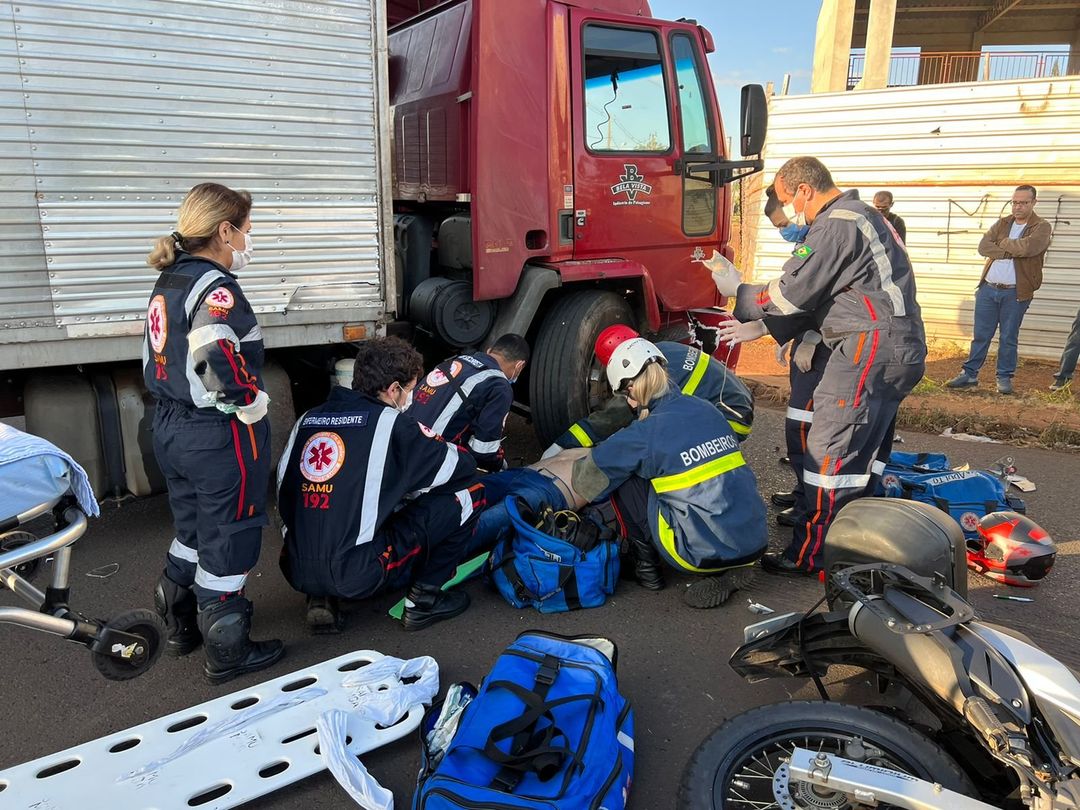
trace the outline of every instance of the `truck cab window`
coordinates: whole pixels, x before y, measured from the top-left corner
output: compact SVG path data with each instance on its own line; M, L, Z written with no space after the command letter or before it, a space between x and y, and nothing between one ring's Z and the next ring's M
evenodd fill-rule
M662 63L658 37L653 31L589 25L584 30L584 87L586 131L585 138L588 148L595 152L668 152L671 147L670 126Z
M671 36L671 50L675 67L678 96L682 154L689 157L715 155L716 147L701 75L701 60L690 36L682 33ZM695 173L691 171L683 179L683 232L691 236L702 236L712 233L716 224L716 210L717 190L710 173Z

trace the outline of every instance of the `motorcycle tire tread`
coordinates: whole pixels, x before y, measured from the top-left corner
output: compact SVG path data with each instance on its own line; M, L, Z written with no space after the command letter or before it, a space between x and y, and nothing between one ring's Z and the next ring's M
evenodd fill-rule
M716 810L724 805L715 802L712 794L717 772L736 751L748 739L770 732L782 731L784 725L803 730L809 724L856 734L864 734L867 739L887 741L889 746L918 761L945 788L971 796L978 796L978 790L953 758L936 743L907 724L874 710L854 705L820 701L786 701L752 709L730 718L712 732L697 748L684 769L678 793L678 810Z

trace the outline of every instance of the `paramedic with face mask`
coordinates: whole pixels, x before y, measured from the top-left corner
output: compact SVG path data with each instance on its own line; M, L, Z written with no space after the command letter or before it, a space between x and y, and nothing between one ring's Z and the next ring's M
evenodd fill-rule
M792 541L782 554L765 555L761 563L767 572L787 574L812 573L818 568L829 525L843 504L866 493L877 466L877 457L893 424L900 403L922 377L926 352L925 334L916 297L915 282L908 256L883 218L859 199L856 191L840 192L826 167L814 157L789 159L779 170L774 184L779 203L791 206L796 226L809 225L804 242L795 247L780 277L764 285L743 284L737 269L717 253L707 264L720 294L735 297L734 316L744 323L730 327L728 339L743 339L750 330L775 332L771 325L752 324L779 316L808 315L831 353L814 395L813 421L807 434L803 479L808 509L807 520L794 528Z
M314 632L337 632L342 628L337 599L359 600L398 588L407 588L404 627L414 631L462 613L470 602L465 591L440 589L470 553L476 517L484 506L482 485L477 482L475 463L469 454L439 438L405 412L423 370L421 355L402 339L390 337L361 342L356 356L352 389L334 386L326 403L305 413L295 424L278 467L278 505L285 530L281 569L292 587L308 596L307 621Z
M266 415L269 402L261 377L265 351L259 325L236 277L251 260L251 195L209 182L193 187L179 207L176 232L158 239L147 261L160 272L148 304L143 350L144 380L157 402L153 426L155 456L164 475L176 532L155 592L155 606L168 625L167 653L184 656L205 642L205 675L213 684L268 667L281 658L285 650L280 640L254 642L249 637L253 608L244 595L246 577L259 558L270 468L270 427Z
M585 454L572 464L571 488L586 501L596 502L611 498L621 536L629 542L637 582L647 589L662 590L661 558L673 568L700 576L684 594L684 602L695 608L713 608L725 602L733 591L749 582L753 565L766 548L765 507L757 491L756 479L739 450L739 443L727 420L711 403L675 390L666 372L664 355L649 341L637 337L614 348L605 371L613 392L624 393L630 406L640 412L640 418L587 451L566 451Z

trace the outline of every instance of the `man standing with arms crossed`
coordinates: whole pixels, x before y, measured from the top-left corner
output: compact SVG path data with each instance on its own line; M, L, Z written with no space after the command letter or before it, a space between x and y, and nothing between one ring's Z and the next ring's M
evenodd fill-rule
M997 391L1001 394L1012 394L1017 360L1018 333L1024 316L1036 290L1041 286L1043 261L1052 236L1050 224L1034 213L1036 190L1032 185L1019 185L1014 192L1011 201L1012 215L999 220L985 234L978 247L979 254L987 258L976 293L974 314L973 335L968 358L958 375L946 383L948 387L958 389L975 387L995 331L1000 335L997 362Z

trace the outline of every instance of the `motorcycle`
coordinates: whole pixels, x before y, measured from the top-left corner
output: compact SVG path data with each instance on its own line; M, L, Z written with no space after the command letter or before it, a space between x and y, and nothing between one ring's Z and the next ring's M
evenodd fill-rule
M826 594L809 612L774 616L745 628L744 643L730 658L732 668L751 683L779 676L811 679L822 700L788 702L756 708L729 719L704 741L687 764L678 796L682 810L731 808L828 810L882 806L923 810L986 810L991 807L1054 810L1080 807L1080 682L1072 671L1020 633L978 620L967 598L965 540L959 526L946 514L919 502L866 497L843 508L830 530L825 556ZM858 667L870 673L887 705L869 707L832 702L823 679L830 667Z

